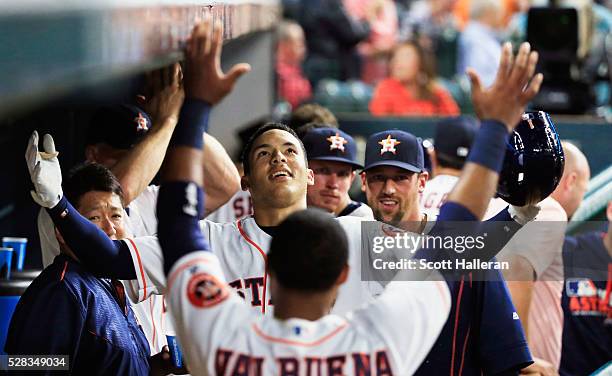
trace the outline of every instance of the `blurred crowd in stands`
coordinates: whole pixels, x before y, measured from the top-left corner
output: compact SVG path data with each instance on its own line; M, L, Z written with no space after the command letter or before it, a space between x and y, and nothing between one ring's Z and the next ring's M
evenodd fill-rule
M610 83L612 59L612 1L608 0L502 0L283 0L285 21L279 26L276 64L278 96L288 111L303 103L314 102L327 106L335 112L369 112L377 116L444 116L471 113L469 85L465 71L471 66L482 78L485 85L494 81L503 41L511 41L515 47L522 41L539 37L550 39L553 52L555 40L547 35L563 28L564 19L552 13L541 21L531 22L534 36L528 38L528 16L533 8L574 8L577 16L575 57L571 56L565 65L550 67L543 58L539 70L544 70L548 85L562 84L568 90L566 103L547 109L561 113L587 113L608 118L612 117ZM585 98L583 87L588 88L588 99L582 98L583 104L572 103L572 90L579 91ZM561 94L552 89L543 93L553 99ZM572 41L555 41L571 46ZM564 60L551 55L555 62ZM557 39L564 39L560 30ZM546 102L538 107L548 107Z

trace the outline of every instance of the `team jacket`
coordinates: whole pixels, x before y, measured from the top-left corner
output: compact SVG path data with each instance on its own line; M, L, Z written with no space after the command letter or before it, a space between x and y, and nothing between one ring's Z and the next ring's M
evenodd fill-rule
M110 280L96 278L86 271L76 262L64 255L59 255L32 283L22 296L14 312L9 329L5 349L7 354L69 355L70 372L77 375L96 374L119 375L149 375L149 348L146 338L137 323L125 295L120 296Z

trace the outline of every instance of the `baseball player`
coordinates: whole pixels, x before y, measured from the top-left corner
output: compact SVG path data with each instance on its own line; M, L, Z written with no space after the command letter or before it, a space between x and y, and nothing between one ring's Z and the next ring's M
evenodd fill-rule
M312 171L306 168L306 159L302 144L291 130L281 124L270 124L257 130L246 146L243 154L244 172L242 183L252 194L255 215L235 223L217 224L206 221L201 222L202 229L218 255L225 275L229 283L254 310L265 314L272 309L268 280L269 275L265 268L270 239L279 223L291 213L306 208L306 189L313 181ZM139 301L154 293L164 293L166 282L161 268L162 258L156 239L144 237L120 242L102 257L104 249L92 249L90 254L80 254L79 258L90 267L117 278L134 279L134 288L127 290ZM486 102L485 109L481 113L485 116L502 119L505 124L513 124L514 119L506 120L514 107L500 109L496 101L508 100L516 104L530 96L534 86L524 93L516 84L533 75L534 54L529 54L528 44L521 49L517 59L525 64L512 65L509 47L502 65L513 69L513 75L500 75L500 84L490 90L480 92L475 98L476 103ZM349 273L347 281L341 288L333 311L342 313L373 299L374 292L364 285L358 273ZM342 217L337 219L346 231L349 242L349 266L354 270L361 270L361 219L354 217ZM217 87L218 78L206 77L210 92L215 93L214 101L204 99L213 104L219 100L218 93L227 94L229 87ZM201 59L200 66L212 66L220 54L209 54ZM75 230L73 236L83 238L87 233ZM210 70L202 68L203 74L209 74ZM201 93L201 97L206 98L211 94ZM533 80L536 87L540 79ZM215 47L220 49L220 42ZM66 240L70 244L69 235Z
M437 123L434 135L434 150L429 152L432 163L432 172L433 178L428 180L419 199L421 211L431 218L437 217L439 209L458 180L470 150L473 141L478 129L478 122L470 117L463 116L441 120Z
M609 375L611 370L610 363L612 356L612 201L608 201L606 213L608 221L607 232L595 231L566 238L563 247L563 258L565 279L561 302L564 318L560 375L584 375L588 374Z
M275 374L286 375L309 374L316 368L318 374L412 374L433 341L430 336L431 321L439 331L439 312L426 320L420 312L432 304L439 310L448 310L447 291L441 294L434 289L446 285L433 282L391 282L377 301L345 316L326 315L339 292L339 285L348 279L348 241L337 224L311 213L295 211L284 219L276 229L266 260L276 307L274 316L256 317L227 285L219 258L209 251L209 246L198 222L203 205L201 177L190 163L199 156L201 145L195 144L189 135L201 131L206 123L180 123L178 130L186 135L174 143L169 153L158 204L160 244L164 253L164 268L168 276L169 301L176 318L176 325L192 372L206 374ZM513 128L498 122L484 122L463 175L441 211L440 220L474 220L482 217L497 185L497 172L501 168L508 131ZM291 188L281 183L296 177L306 180L301 171L293 168L303 157L279 128L260 136L267 142L255 141L253 167L276 159L286 161L287 168L278 162L264 175L250 175L257 179L268 180L279 195ZM539 75L523 94L523 78L513 86L522 94L509 96L511 111L503 112L506 124L514 124L525 102L535 93L541 80ZM414 297L420 296L424 288L431 295L424 306L416 307ZM427 257L428 249L421 249L415 257ZM508 89L498 87L501 96ZM433 253L444 259L444 252ZM193 38L191 48L200 41ZM415 345L423 351L414 352Z
M355 141L352 137L339 129L327 127L309 129L301 138L305 148L308 159L309 167L314 173L314 184L308 187L307 196L308 207L318 207L339 217L349 215L370 219L374 218L371 209L365 204L351 200L348 191L356 176L356 169L364 168L357 160L357 150Z
M586 189L590 174L588 160L576 146L563 141L561 155L565 160L563 171L558 186L547 188L554 190L549 197L538 203L541 209L534 222L521 229L499 254L498 259L510 262L510 269L504 272L512 298L523 324L535 362L525 372L538 372L549 375L557 374L561 360L563 321L564 314L560 304L563 287L563 267L562 248L568 220L579 206ZM542 175L542 168L539 162L533 158L522 158L530 163L525 164L525 174ZM492 201L485 217L493 214L506 204L500 197ZM533 145L527 144L523 146L523 150L542 149L546 145L555 145L558 141L553 139ZM543 124L544 116L538 116L532 121L537 125ZM522 136L526 143L530 139L526 134ZM531 190L538 189L532 185Z
M504 372L515 372L531 363L531 358L525 337L500 271L491 269L468 271L458 279L448 281L452 299L451 315L444 327L441 335L424 362L415 373L419 375L444 374L496 374ZM374 133L368 140L366 148L366 161L362 179L368 202L374 208L377 218L400 227L421 233L429 233L433 217L422 214L418 205L419 190L426 188L427 172L424 172L424 153L419 139L409 133L397 130ZM527 208L509 208L510 211L523 213ZM535 214L520 214L529 217Z
M88 131L88 144L84 153L88 161L97 162L111 169L120 182L125 193L125 205L129 207L124 214L128 235L135 236L155 235L157 231L157 219L154 211L158 193L158 187L149 184L159 169L172 133L176 125L184 95L180 85L180 72L178 63L160 72L154 72L150 77L150 83L156 93L149 101L156 106L148 106L154 114L153 121L146 113L136 106L124 105L103 108L96 113ZM201 166L207 178L208 193L207 210L214 210L221 205L236 191L239 180L232 162L219 142L206 133L207 145L204 158L209 162ZM148 301L133 305L134 312L144 331L149 342L152 353L161 349L166 343L166 339L161 331L169 322L165 316L163 298L153 295ZM52 222L45 210L41 210L38 219L38 228L41 241L41 248L44 267L48 266L60 252Z

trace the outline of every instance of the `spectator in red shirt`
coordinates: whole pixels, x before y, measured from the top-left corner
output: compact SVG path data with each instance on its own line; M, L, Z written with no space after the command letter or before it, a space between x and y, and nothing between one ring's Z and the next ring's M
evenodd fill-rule
M276 59L276 69L279 99L286 101L291 104L292 108L296 108L301 103L311 98L312 93L311 86L308 80L304 77L301 65L304 59L306 52L304 33L299 24L292 22L287 21L280 23Z
M436 83L433 56L426 52L417 44L413 42L405 42L398 45L393 52L390 61L390 77L380 82L375 91L369 106L371 114L382 116L389 115L402 116L455 116L459 114L460 110L450 94L440 85Z

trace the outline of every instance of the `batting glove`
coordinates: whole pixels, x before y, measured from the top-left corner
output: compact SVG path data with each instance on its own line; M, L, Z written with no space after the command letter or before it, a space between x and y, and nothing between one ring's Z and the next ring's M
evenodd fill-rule
M55 149L53 138L48 134L44 135L43 143L44 151L39 153L38 148L39 137L37 131L34 131L29 141L25 156L31 179L35 189L29 192L36 203L45 208L54 208L63 196L61 185L62 181L61 168L57 157L59 153Z
M536 217L539 212L541 208L538 204L528 204L524 206L519 206L509 205L508 211L510 215L513 220L521 225L524 225L531 221Z

